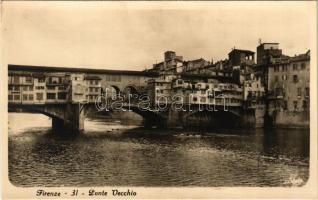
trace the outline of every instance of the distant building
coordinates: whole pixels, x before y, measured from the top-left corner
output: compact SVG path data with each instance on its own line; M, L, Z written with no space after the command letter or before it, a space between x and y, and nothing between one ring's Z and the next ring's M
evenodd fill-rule
M188 73L198 73L196 74L202 73L202 72L205 68L211 64L210 62L205 60L206 59L201 58L199 59L187 61L186 60L183 64L183 70L181 71Z
M255 52L248 50L234 49L228 54L229 58L229 65L232 66L239 66L243 64L250 65L254 65L255 63L254 56Z
M270 63L273 59L282 57L282 51L283 50L279 49L279 43L261 43L257 48L257 64L260 65L266 65Z
M162 74L171 74L178 73L182 72L183 61L183 57L181 56L177 56L175 52L171 51L166 51L164 54L164 61L159 63L154 64L153 67L152 71L154 71L158 72Z

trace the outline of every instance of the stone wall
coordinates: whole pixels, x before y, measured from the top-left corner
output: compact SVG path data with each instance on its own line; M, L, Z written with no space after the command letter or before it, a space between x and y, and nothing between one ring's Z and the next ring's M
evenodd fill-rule
M310 121L309 112L303 111L304 112L285 111L280 111L273 113L273 126L279 128L302 128L309 129L310 123Z

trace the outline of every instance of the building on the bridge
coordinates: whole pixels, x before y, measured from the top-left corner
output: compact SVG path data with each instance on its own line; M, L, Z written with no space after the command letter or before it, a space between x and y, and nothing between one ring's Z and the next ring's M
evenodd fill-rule
M180 79L175 79L172 83L172 90L171 94L175 96L181 96L185 104L218 105L224 105L224 103L229 106L241 106L243 98L242 99L243 89L239 85L231 83L222 83L218 81L214 80L205 81L194 81L196 80L190 81L185 80L178 78Z
M69 75L62 73L58 72L60 73L47 73L46 76L46 102L49 103L61 103L66 102L68 101L68 97L69 83L70 85L69 79Z
M148 96L150 100L151 104L151 105L155 106L159 104L170 104L171 102L171 81L166 79L151 79L149 80L148 81L148 89L147 87L148 92Z
M246 76L246 80L244 80L243 84L242 84L244 92L243 97L244 103L244 107L247 108L255 108L263 110L265 105L265 89L263 85L261 83L261 78L257 77L252 73L248 75L250 76Z
M33 102L34 97L33 94L33 76L27 73L13 73L9 72L8 81L9 82L8 89L8 100L14 103L26 103Z
M85 81L86 88L85 91L85 95L86 101L91 102L95 102L95 101L100 94L101 96L101 78L98 76L94 76L88 75L84 77Z
M86 88L87 87L85 81L85 74L81 73L73 73L70 75L71 85L70 89L71 93L71 98L72 102L85 102L86 100L85 94Z
M45 80L46 78L44 74L42 73L35 73L33 74L34 82L34 103L37 104L45 104L46 100L46 80Z

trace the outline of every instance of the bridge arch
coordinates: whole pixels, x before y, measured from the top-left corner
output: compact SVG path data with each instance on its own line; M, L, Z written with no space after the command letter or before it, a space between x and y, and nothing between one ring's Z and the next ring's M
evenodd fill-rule
M62 112L63 112L62 110L60 111L55 109L54 111L50 109L45 108L45 106L40 106L36 105L36 106L31 105L27 105L9 104L8 110L10 111L8 112L20 112L33 113L37 113L45 115L53 119L63 119Z
M64 127L65 122L64 113L64 106L59 105L54 107L35 105L23 105L13 104L9 104L8 109L9 112L18 112L31 113L35 113L42 114L51 118L52 120L52 125L53 131L58 130L62 130Z
M106 92L108 97L116 96L120 95L121 91L119 87L115 85L109 85L104 88L102 88L102 92L105 94Z
M130 114L133 113L141 117L143 121L143 125L146 127L154 127L152 126L159 127L165 127L166 119L167 118L157 112L153 111L149 109L141 109L136 105L135 104L129 105L126 103L124 103L118 107L123 109L116 109L109 107L102 107L101 105L101 110L100 110L94 105L90 104L86 106L84 114L86 116L93 116L96 114L106 115L110 116L113 114L117 113L121 113L122 114L126 112L131 113L123 116L133 117Z
M131 94L138 94L139 92L136 86L131 84L126 86L125 86L123 90L124 95Z

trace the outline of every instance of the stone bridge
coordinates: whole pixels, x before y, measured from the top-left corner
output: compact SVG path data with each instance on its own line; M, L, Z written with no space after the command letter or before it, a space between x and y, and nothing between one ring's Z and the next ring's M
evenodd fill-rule
M11 112L28 112L41 113L52 118L52 125L53 129L69 129L79 131L84 129L84 123L85 115L90 112L97 112L96 103L97 97L102 95L109 91L115 95L130 94L147 95L147 84L150 79L156 79L159 75L155 73L136 71L104 70L100 69L66 68L32 66L8 65L8 110ZM253 120L254 115L252 111L243 110L240 106L234 106L225 108L221 105L217 105L213 111L202 110L196 105L189 105L192 109L184 111L176 110L169 103L166 110L154 110L155 104L146 109L140 109L135 102L128 104L125 101L122 108L138 114L143 117L145 126L163 128L182 127L209 124L212 118L218 125L222 121L230 124L237 125L248 123Z

